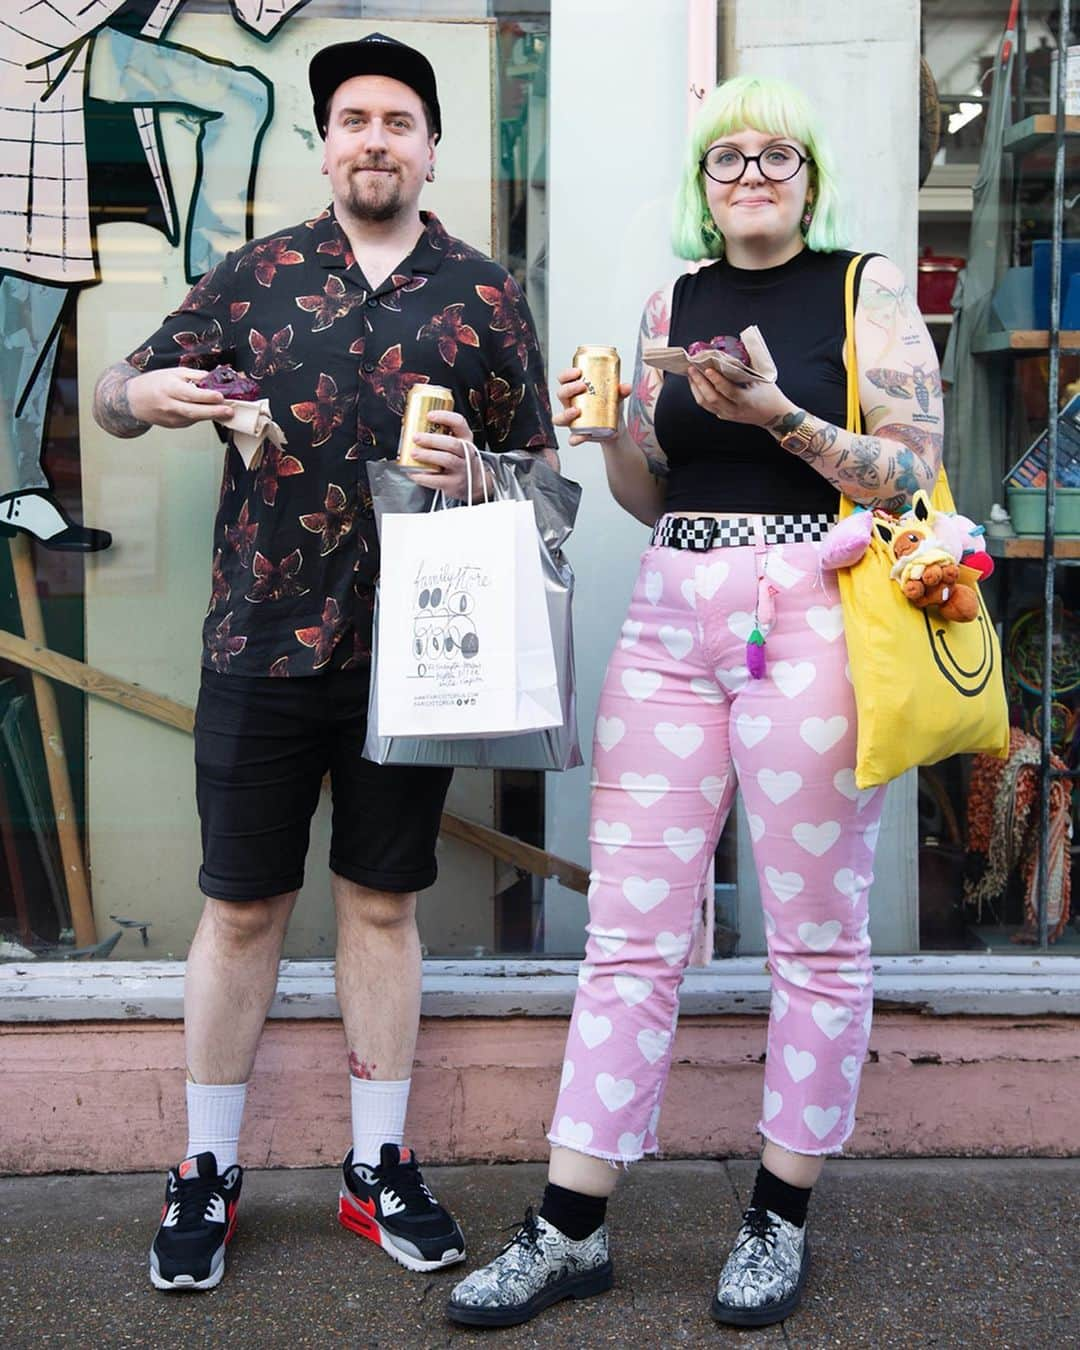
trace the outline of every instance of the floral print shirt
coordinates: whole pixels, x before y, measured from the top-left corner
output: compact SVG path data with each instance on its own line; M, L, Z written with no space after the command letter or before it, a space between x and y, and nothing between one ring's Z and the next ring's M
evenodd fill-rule
M211 595L204 629L203 665L213 671L254 676L316 674L342 668L368 673L379 549L365 463L396 456L406 391L418 382L449 386L481 449L541 449L556 445L541 353L527 302L514 280L496 262L447 233L435 215L420 213L425 229L412 252L376 290L368 285L330 208L315 218L252 242L229 255L198 282L161 328L127 359L141 372L180 364L208 370L226 363L257 380L288 443L283 451L266 442L260 461L249 471L231 442L227 450L214 536Z

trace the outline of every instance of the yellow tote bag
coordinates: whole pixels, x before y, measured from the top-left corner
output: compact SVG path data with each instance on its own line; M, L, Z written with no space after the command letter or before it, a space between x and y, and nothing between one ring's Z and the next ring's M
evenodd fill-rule
M889 574L894 560L887 545L874 533L867 551L856 565L838 570L846 639L858 718L855 780L860 789L884 784L915 765L932 764L954 754L987 752L1004 759L1009 751L1009 727L1000 648L996 632L979 591L980 613L968 624L945 620L935 611L916 609ZM845 285L847 384L847 430L862 433L854 327L855 257L847 270ZM949 512L956 510L943 467L931 495L933 508ZM856 507L846 496L841 498L840 517L850 515ZM976 573L965 568L963 578L978 590Z

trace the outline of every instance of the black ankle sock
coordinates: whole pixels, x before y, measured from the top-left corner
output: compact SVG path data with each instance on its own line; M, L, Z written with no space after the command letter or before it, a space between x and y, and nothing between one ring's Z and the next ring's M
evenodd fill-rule
M809 1201L813 1188L803 1188L792 1185L775 1176L762 1164L758 1169L750 1205L770 1210L797 1227L804 1227Z
M546 1186L539 1215L572 1240L579 1241L591 1235L604 1223L608 1198L587 1195L549 1182Z

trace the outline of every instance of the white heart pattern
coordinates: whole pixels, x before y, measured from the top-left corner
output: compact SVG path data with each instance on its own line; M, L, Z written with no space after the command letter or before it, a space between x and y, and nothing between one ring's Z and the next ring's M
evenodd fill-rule
M683 597L689 608L696 609L696 601L697 595L695 579L691 578L685 578L680 585L680 590Z
M645 1133L637 1134L630 1132L624 1132L619 1137L617 1145L618 1151L621 1155L627 1155L631 1158L640 1157L644 1146Z
M821 1031L831 1040L835 1040L850 1024L854 1015L851 1009L840 1005L834 1005L824 1000L816 1000L812 1006L811 1011L813 1019Z
M612 1023L605 1015L593 1015L588 1009L583 1009L579 1014L577 1024L579 1035L589 1050L594 1049L608 1039L612 1033Z
M662 644L675 661L680 661L689 653L693 646L693 635L688 629L678 629L671 625L665 625L660 627L658 635Z
M789 1043L784 1045L783 1054L784 1063L794 1082L799 1082L809 1077L816 1070L817 1061L813 1053L807 1050L799 1050L793 1045Z
M699 595L706 600L711 600L718 590L724 583L729 575L730 569L728 563L720 560L707 564L698 565L695 572L696 588Z
M598 819L595 821L593 837L596 844L604 849L610 855L614 855L632 839L632 833L629 825L623 822L608 822Z
M823 856L836 842L840 837L841 827L838 821L826 821L817 826L807 822L801 822L793 827L792 836L803 849L817 857Z
M620 777L620 785L640 806L647 807L660 800L667 792L670 786L669 780L660 774L641 775L634 772L626 771Z
M771 1121L783 1107L783 1098L781 1093L765 1087L763 1101L763 1119L767 1122Z
M777 971L783 979L799 987L805 987L811 979L811 971L805 964L796 960L788 960L784 958L777 958Z
M736 694L747 684L748 672L745 663L727 669L721 668L714 668L714 676L716 680L730 696Z
M872 1004L867 1009L864 1015L863 1022L864 1033L869 1037L872 1028L873 1012Z
M598 1096L608 1111L614 1113L629 1103L633 1098L637 1089L636 1083L630 1079L615 1079L610 1073L604 1072L598 1075L595 1081L595 1085Z
M643 622L626 619L623 625L620 640L620 647L627 650L638 643L643 626Z
M771 913L763 909L763 924L766 935L770 937L776 934L777 928L776 922Z
M704 846L706 839L705 831L701 828L697 827L684 831L675 825L664 829L663 840L666 847L683 862L690 862Z
M840 1068L843 1076L848 1081L850 1085L854 1086L859 1070L859 1062L855 1055L848 1055L841 1062Z
M648 1126L648 1133L655 1137L657 1132L661 1111L661 1103L658 1103L653 1109L650 1115Z
M646 1028L638 1032L636 1040L639 1049L644 1058L651 1064L656 1064L664 1056L670 1043L671 1035L669 1031Z
M777 661L772 663L770 670L773 681L787 699L794 699L812 684L816 676L816 667L810 662L799 662Z
M687 759L697 751L704 742L704 731L699 725L691 723L680 726L670 722L659 722L655 728L655 737L663 747L681 759Z
M796 771L791 769L778 772L769 768L763 768L757 772L757 784L774 805L779 805L794 795L802 786L802 778Z
M843 632L843 616L842 606L812 606L806 612L806 618L809 625L819 636L829 642L835 641Z
M807 718L800 725L799 733L803 741L819 754L824 754L842 739L848 727L848 719L842 715L837 714L827 719L816 717Z
M865 883L863 878L849 868L841 868L834 874L833 881L834 886L839 893L844 896L853 904L857 901L861 893L862 888Z
M835 920L829 920L819 925L812 922L806 922L799 924L797 931L800 939L807 947L816 952L826 952L834 945L842 930L842 922Z
M583 962L578 966L577 980L579 986L587 984L594 972L595 967L587 963Z
M765 714L755 716L745 713L741 713L736 720L736 730L742 742L747 748L751 748L763 740L769 733L772 726L771 719Z
M773 546L769 552L767 562L767 576L769 581L773 582L783 589L789 589L806 575L805 571L796 568L785 559L782 546Z
M824 1139L835 1127L841 1116L841 1106L835 1105L826 1109L812 1103L803 1109L803 1120L819 1141Z
M753 841L757 842L763 837L766 827L764 819L756 814L747 812L747 821L750 834Z
M570 1147L587 1147L593 1138L593 1128L587 1121L575 1122L567 1115L560 1118L555 1131L560 1140Z
M699 677L694 677L690 683L691 691L705 702L711 704L721 704L724 700L724 692L713 681Z
M781 904L786 904L801 893L805 884L804 879L798 872L782 872L771 865L766 865L764 871L766 883Z
M662 677L659 672L652 670L641 670L634 668L625 668L621 674L621 682L624 689L631 699L637 702L642 702L650 698L661 687Z
M860 988L865 986L868 982L868 973L851 962L843 962L837 969L837 975L847 983Z
M588 931L591 938L604 953L609 956L613 955L623 947L627 940L627 932L621 928L606 929L591 924Z
M840 793L851 801L856 801L859 791L856 784L854 769L850 768L840 769L834 776L833 784Z
M875 797L879 789L875 787L859 790L857 801L857 813L861 814L863 810Z
M790 1000L786 990L776 989L772 991L771 1008L771 1014L776 1021L781 1021L788 1013L790 1006Z
M632 1007L644 1001L653 990L653 982L645 977L633 975L620 974L615 976L613 982L617 993L621 999L628 1007Z
M657 605L663 594L663 575L658 571L650 571L645 574L645 596L653 606Z
M624 737L626 730L625 721L615 716L609 717L602 715L597 717L596 732L597 739L602 748L607 752L614 748Z
M746 611L735 611L727 616L727 625L732 634L742 642L747 642L751 634L757 626L754 614Z
M668 931L663 931L656 936L655 944L656 949L661 958L670 966L674 966L680 963L689 949L691 938L689 933L678 934Z
M872 855L875 854L881 822L880 818L863 831L864 843Z
M570 1083L573 1079L575 1071L575 1066L573 1062L566 1058L563 1064L561 1073L560 1090L564 1090Z
M711 775L702 779L699 787L702 794L711 806L716 807L720 804L727 782L727 778Z
M631 905L641 913L648 913L667 898L670 891L669 883L662 877L657 877L647 880L639 876L632 876L625 879L622 886L623 893Z

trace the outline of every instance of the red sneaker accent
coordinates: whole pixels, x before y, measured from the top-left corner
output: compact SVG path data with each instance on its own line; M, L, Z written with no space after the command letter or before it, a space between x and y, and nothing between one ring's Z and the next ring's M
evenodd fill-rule
M405 1147L400 1147L399 1150L400 1163L405 1164L411 1162L412 1158L411 1148Z
M181 1163L178 1169L178 1173L181 1179L187 1179L190 1174L195 1170L197 1163L196 1158L188 1158Z
M224 1239L226 1244L230 1241L236 1230L238 1214L238 1201L230 1201L227 1207L227 1228Z
M352 1195L341 1195L339 1202L339 1222L350 1230L368 1238L381 1246L380 1230L375 1220L375 1200L363 1201Z

